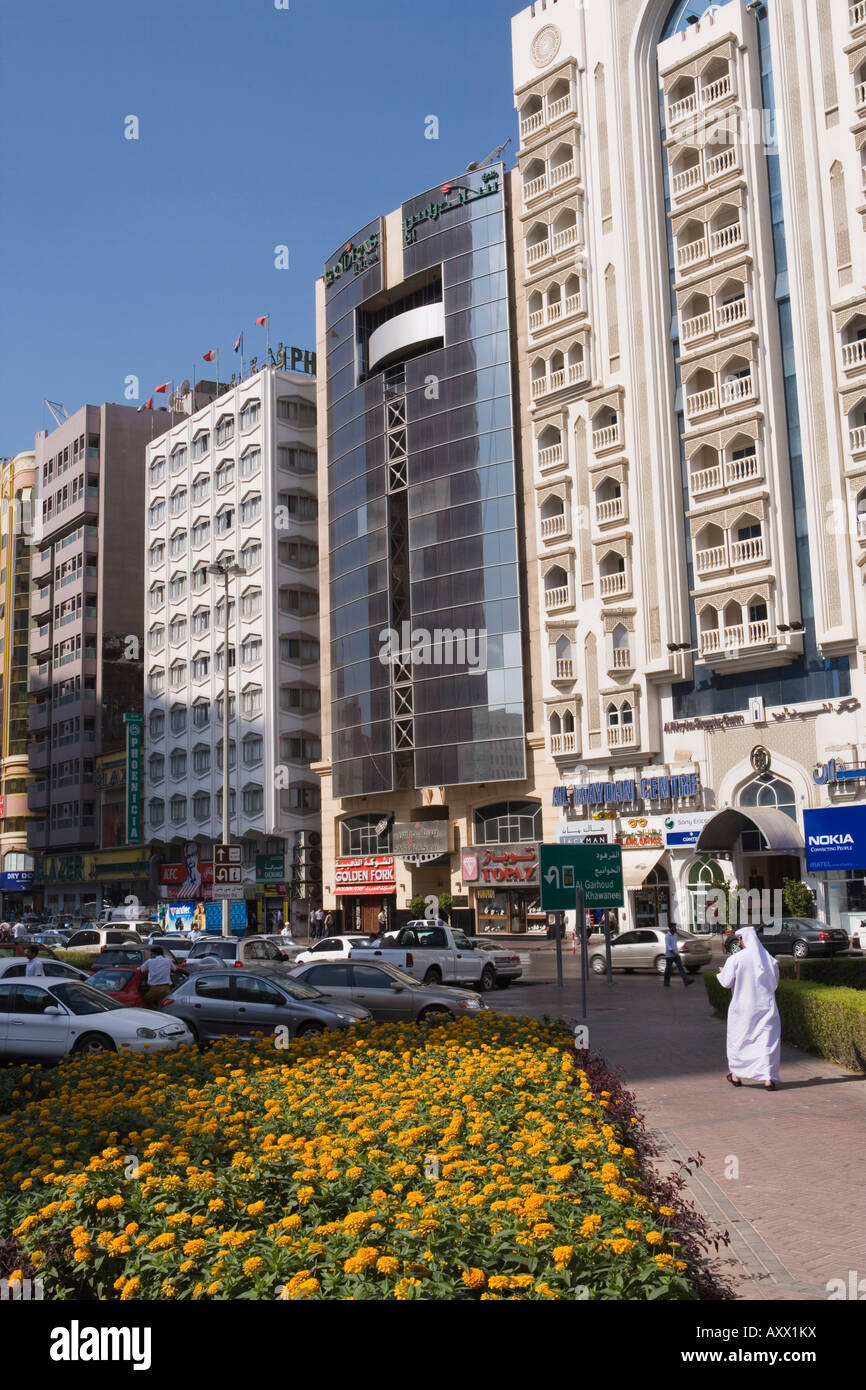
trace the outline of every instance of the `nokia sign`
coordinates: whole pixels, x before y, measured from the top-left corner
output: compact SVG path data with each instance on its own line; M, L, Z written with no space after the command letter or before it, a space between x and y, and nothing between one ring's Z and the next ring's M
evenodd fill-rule
M807 872L844 871L858 871L866 869L866 804L840 808L804 811L804 821Z

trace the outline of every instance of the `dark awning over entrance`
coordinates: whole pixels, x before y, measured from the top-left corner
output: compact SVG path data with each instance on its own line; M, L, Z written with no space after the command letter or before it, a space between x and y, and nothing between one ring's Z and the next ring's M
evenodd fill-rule
M727 808L716 813L704 826L700 834L696 848L700 852L712 852L731 851L743 831L758 830L766 842L768 853L801 854L804 850L803 836L795 820L777 808L759 808Z

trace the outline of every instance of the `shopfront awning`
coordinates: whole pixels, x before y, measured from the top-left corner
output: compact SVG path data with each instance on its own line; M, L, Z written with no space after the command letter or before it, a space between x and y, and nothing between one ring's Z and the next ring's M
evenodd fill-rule
M788 854L802 854L804 850L803 836L796 821L778 808L759 808L728 808L721 810L709 820L700 833L696 848L698 852L719 852L732 850L743 831L758 830L765 840L768 852Z
M622 855L623 885L625 891L634 890L640 888L649 874L667 851L662 848L653 850L624 850Z

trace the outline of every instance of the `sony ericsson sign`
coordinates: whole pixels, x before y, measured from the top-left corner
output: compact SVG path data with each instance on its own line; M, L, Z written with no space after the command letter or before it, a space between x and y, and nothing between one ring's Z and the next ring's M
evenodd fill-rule
M500 172L496 169L490 169L483 173L480 187L475 188L447 183L441 187L442 199L438 201L432 201L417 212L404 219L404 245L410 246L416 243L418 228L428 222L438 223L439 219L454 210L500 192Z
M350 272L357 276L380 262L380 238L378 233L373 233L366 241L357 245L348 242L343 252L333 264L325 270L325 284L328 289L339 279Z
M804 828L806 847L806 872L847 871L861 871L866 869L866 804L848 807L804 811Z
M594 782L570 787L560 786L553 789L553 806L631 804L637 800L648 801L664 801L697 797L702 792L699 773L690 774L642 778L638 781L633 778L610 782Z

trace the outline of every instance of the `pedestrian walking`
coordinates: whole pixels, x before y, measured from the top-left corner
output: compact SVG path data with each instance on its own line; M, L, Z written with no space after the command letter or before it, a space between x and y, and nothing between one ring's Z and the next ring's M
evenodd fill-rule
M324 916L324 932L327 937L332 934L335 928L335 918L333 913L329 911Z
M739 1087L744 1079L762 1081L766 1090L775 1090L779 1077L781 1027L775 996L779 978L779 965L765 949L753 926L739 928L740 949L731 955L717 977L719 984L733 992L727 1016L727 1054L729 1069L726 1080Z
M12 937L11 927L8 921L2 921L0 924L0 942L6 942L11 941Z
M13 940L18 941L22 940L27 937L28 933L27 928L24 922L19 920L15 924L12 931Z
M665 954L664 987L670 987L670 977L672 969L676 966L685 986L695 983L694 979L688 976L684 968L680 956L676 923L671 923L665 933Z
M141 976L147 988L143 991L143 1002L146 1008L158 1010L164 998L169 994L171 987L171 965L160 947L152 947L150 956L141 967Z
M28 946L25 951L28 961L25 971L25 976L44 976L44 971L41 959L38 954L38 948L34 946Z

